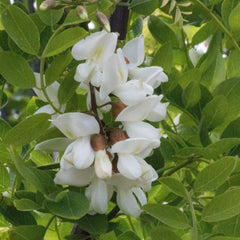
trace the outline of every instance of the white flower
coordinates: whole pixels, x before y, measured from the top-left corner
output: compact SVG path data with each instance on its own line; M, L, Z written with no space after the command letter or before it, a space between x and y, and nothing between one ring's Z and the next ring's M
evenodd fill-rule
M110 160L105 150L99 150L95 152L95 160L94 164L96 175L101 179L107 179L111 177L112 175L112 165Z
M53 120L53 124L69 138L75 140L66 149L62 158L66 161L75 166L76 168L83 169L90 167L94 160L94 152L91 146L90 141L90 135L92 134L99 133L100 131L98 123L94 117L83 113L65 113Z
M77 60L87 60L86 62L78 65L74 79L77 81L87 83L91 81L91 78L94 78L94 75L98 75L97 79L98 79L101 74L103 67L106 63L107 59L113 54L116 46L117 40L117 33L108 33L103 30L103 31L92 34L86 38L82 40L73 46L72 51L72 56ZM94 82L90 82L95 86L99 86L99 82Z

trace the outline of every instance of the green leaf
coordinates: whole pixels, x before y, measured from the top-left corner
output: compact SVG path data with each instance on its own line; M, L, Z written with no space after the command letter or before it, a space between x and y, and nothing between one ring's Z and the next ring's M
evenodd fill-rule
M152 229L151 234L152 240L180 240L182 239L178 237L174 232L167 228L162 226L158 226L158 227Z
M10 183L10 177L8 172L5 166L1 164L0 165L0 174L1 172L0 177L0 192L2 192L7 191Z
M233 8L235 7L238 2L238 0L224 0L222 4L221 11L222 18L225 25L229 28L230 28L229 23L229 17Z
M229 176L230 176L234 169L236 165L237 161L237 159L233 157L225 157L215 162L204 169L198 174L194 184L194 188L196 192L210 191L214 190L225 182Z
M135 12L139 14L148 15L150 15L153 11L159 7L159 1L157 0L132 0L130 4L130 9L131 9Z
M6 51L2 51L1 53L0 51L0 74L10 83L18 87L23 88L30 88L35 86L36 84L35 77L30 67L26 61L23 57L15 53ZM14 65L14 69L13 71L13 67Z
M60 76L67 66L71 63L72 59L73 59L70 51L67 51L67 52L63 54L56 57L51 63L50 67L48 67L45 73L45 78L46 86L48 86L52 84L54 82L58 80L59 80Z
M240 118L237 118L237 119L231 122L224 130L221 136L221 138L240 138Z
M236 188L228 191L222 194L215 197L210 203L206 205L204 209L203 208L202 217L203 221L210 222L215 222L227 219L235 216L240 214L240 189Z
M221 95L219 96L217 96L206 105L202 111L202 125L208 129L213 129L223 122L223 121L227 114L228 110L228 102L226 97Z
M50 212L58 216L69 219L76 220L82 217L88 213L89 209L89 203L87 199L83 194L75 192L68 192L59 202L45 201L46 206Z
M240 27L239 23L240 19L240 3L238 3L236 7L232 10L230 15L229 18L229 24L231 29L234 34L239 35L240 33Z
M189 228L190 227L188 219L186 215L178 209L175 207L167 205L157 204L147 204L142 207L144 211L145 211L152 216L158 219L165 224L174 228L181 229Z
M193 68L195 69L192 69L186 72L182 73L181 78L180 77L179 82L182 88L188 87L186 86L193 81L196 82L200 82L201 78L201 73L199 69L197 68Z
M213 237L208 240L240 240L240 238L238 237L231 237L219 236L215 236L217 237Z
M148 23L148 27L150 31L153 36L158 42L162 44L167 43L172 43L172 46L178 46L178 40L175 34L171 28L162 20L159 17L151 15L149 18Z
M9 5L6 9L2 14L2 22L5 29L8 34L18 46L21 49L25 52L31 54L35 55L39 53L38 52L40 47L40 37L39 32L37 27L30 17L22 10L14 5Z
M33 201L29 199L25 199L23 198L19 200L14 200L14 204L17 210L24 211L28 211L39 210L40 208L40 206L36 203Z
M62 17L64 10L63 8L58 10L52 9L47 9L43 11L39 10L37 11L38 14L42 22L49 26L53 26L57 23L59 22L59 21ZM37 0L37 5L38 9L40 8L39 7L44 0Z
M131 27L132 32L133 30L134 37L136 37L140 34L142 33L143 25L143 21L142 17L138 17L134 22Z
M163 68L163 69L166 73L170 73L171 71L172 66L173 62L173 53L171 43L165 43L165 44L161 46L161 47L157 52L154 57L151 64L153 66L159 66Z
M3 138L6 133L11 129L11 126L5 121L1 118L0 119L0 138Z
M31 152L30 157L33 162L38 166L41 166L53 163L53 161L51 157L46 153L42 151L38 150L35 150Z
M117 238L114 232L115 231L111 231L111 232L104 234L100 236L100 240L117 240Z
M239 66L240 62L240 55L239 51L235 50L233 50L232 52L231 50L229 57L227 59L227 77L230 78L240 76L240 70L238 66Z
M59 102L60 104L64 104L64 103L68 102L75 92L75 91L79 85L79 82L75 81L74 78L75 73L75 69L69 73L68 74L63 81L60 86L58 92L58 96Z
M199 83L195 81L191 81L183 91L182 96L182 100L187 109L188 108L192 107L198 103L201 97L201 91Z
M177 195L182 197L186 199L188 198L187 195L186 190L183 184L176 179L171 177L163 177L159 179L159 181L167 186L171 191Z
M108 216L104 215L97 214L97 215L90 216L92 215L86 215L79 220L77 222L81 229L82 229L92 234L92 235L96 235L105 233L107 230L108 224L107 217Z
M126 232L125 232L118 236L118 240L140 240L140 238L132 231L128 231Z
M49 57L58 54L62 52L68 48L72 46L79 41L87 36L87 31L80 27L75 27L73 28L69 28L67 29L55 36L49 44L46 51L44 55L44 57Z
M209 37L216 32L217 28L216 24L214 20L211 20L201 27L193 37L192 40L192 44L193 46L198 44L202 42L208 38Z
M18 146L22 146L27 144L29 143L43 134L45 130L47 130L51 123L48 121L50 117L50 114L40 113L27 118L15 126L10 130L7 133L4 138L4 143L10 145L10 144Z
M9 230L9 234L10 240L41 240L44 238L45 232L45 228L42 226L28 225L30 226L23 226L15 227Z

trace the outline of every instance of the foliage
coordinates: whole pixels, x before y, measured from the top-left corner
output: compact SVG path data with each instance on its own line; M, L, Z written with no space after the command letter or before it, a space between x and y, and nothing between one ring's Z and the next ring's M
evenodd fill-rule
M240 162L238 157L240 153L240 72L239 68L240 60L240 2L235 0L134 0L125 2L108 0L94 1L56 1L52 9L30 13L28 4L17 2L12 4L7 0L0 0L0 104L1 108L0 129L0 238L13 240L54 239L114 239L215 240L240 239L239 223L240 209ZM89 202L83 193L84 187L62 186L56 185L53 180L66 144L61 141L63 134L48 121L53 116L45 113L33 114L42 107L50 105L55 113L61 113L66 105L66 112L87 111L86 93L73 78L79 61L75 60L70 53L72 46L91 33L99 30L100 26L96 16L98 10L109 16L113 13L117 5L127 6L130 10L125 43L142 33L145 38L146 56L143 66L161 66L168 77L168 82L163 83L154 91L164 96L162 101L169 103L166 120L153 124L161 129L161 144L147 160L155 169L159 175L148 194L148 204L144 205L140 217L134 218L123 214L116 205L116 196L112 197L106 214L89 215ZM41 142L58 138L60 143L54 146L56 152L62 149L58 157L49 152L48 146L40 147ZM83 19L76 15L75 8L83 2L88 14L88 19ZM40 74L35 74L31 67L36 60L40 60ZM49 87L54 83L59 85L58 91L52 98ZM78 223L80 230L70 235L75 223ZM112 123L111 115L106 114L103 121ZM87 29L90 21L95 24L95 29ZM31 88L41 92L41 97L35 95ZM118 43L121 47L124 41ZM40 0L37 5L42 5Z

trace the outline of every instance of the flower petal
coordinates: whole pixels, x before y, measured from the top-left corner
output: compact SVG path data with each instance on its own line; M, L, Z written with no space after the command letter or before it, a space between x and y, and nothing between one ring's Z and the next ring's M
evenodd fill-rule
M89 76L92 71L94 71L95 64L92 64L94 63L87 61L89 62L82 63L77 66L76 72L74 78L77 81L81 83L85 83L85 84L90 82L90 80L91 80Z
M69 144L71 144L73 141L71 139L63 137L59 137L61 138L56 138L47 140L38 144L35 146L35 150L40 150L45 151L50 153L51 152L60 152L65 151L65 150Z
M94 165L96 174L99 178L103 179L107 179L111 177L112 175L112 165L110 160L105 150L100 150L96 152L95 153L95 160Z
M153 142L151 139L141 138L130 138L125 140L117 142L112 146L111 152L114 153L120 153L133 154L137 154L143 151L153 144Z
M147 204L147 200L146 196L142 190L141 188L132 188L132 191L135 195L139 201L142 206L146 204Z
M169 103L164 103L158 102L158 103L150 113L146 119L150 121L157 122L161 121L161 120L165 119L167 110L167 105L168 107Z
M108 191L106 182L100 179L98 179L96 178L86 190L85 194L86 196L90 201L90 210L92 210L97 213L102 214L103 214L107 211L108 207Z
M77 169L74 167L66 169L60 169L60 170L56 175L54 179L54 182L57 184L62 185L81 186L85 186L89 184L92 179L94 175L94 169L92 168L90 168L82 170Z
M52 121L54 125L68 137L72 139L75 139L83 136L87 136L91 134L98 133L100 132L100 129L98 123L94 117L86 114L77 112L72 112L74 113L67 113L60 115L55 119Z
M127 178L132 179L136 179L141 176L142 172L141 167L138 161L138 157L128 154L118 154L118 160L117 167L120 173Z
M91 166L94 160L94 152L91 146L90 141L90 136L87 136L80 139L78 139L75 141L74 141L72 150L73 154L72 159L73 157L73 163L75 167L79 169L83 169L87 168Z
M132 105L136 104L144 99L147 95L151 95L153 92L153 88L149 85L145 83L144 83L140 80L130 80L123 84L112 93L117 96L118 96L123 103L127 105Z
M143 35L139 36L140 37L135 38L127 43L123 48L123 53L124 55L130 63L129 64L129 68L135 67L140 65L143 63L145 54L144 49L144 39Z
M141 80L147 84L148 84L154 88L156 88L163 82L167 82L168 80L168 78L166 74L164 73L162 68L161 67L153 66L151 67L139 68L135 68L129 69L129 77L132 78Z
M137 104L130 106L129 106L122 110L115 120L116 121L141 121L148 117L149 113L152 111L159 101L160 101L158 96L154 95L146 98L142 101Z
M117 193L117 203L119 207L125 214L130 215L134 217L139 217L141 210L138 204L136 199L133 194L131 190L122 188L118 188Z

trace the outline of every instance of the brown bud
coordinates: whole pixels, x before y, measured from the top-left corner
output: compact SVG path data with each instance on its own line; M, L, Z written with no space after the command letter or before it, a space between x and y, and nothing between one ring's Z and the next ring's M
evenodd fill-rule
M87 20L88 19L88 15L86 9L82 6L77 6L76 8L76 12L77 16L84 20Z
M108 32L112 31L111 30L110 28L110 24L108 20L108 19L102 12L98 11L97 13L97 17L98 21L103 28Z
M112 109L112 114L114 118L115 120L119 114L123 109L127 107L128 106L123 103L124 102L119 101L114 103L113 102Z
M125 135L124 131L119 128L115 128L111 130L110 136L110 140L112 145L116 143L117 142L122 141L126 139L126 135Z
M105 141L104 137L100 134L95 134L91 139L91 145L94 151L104 150L105 148Z

